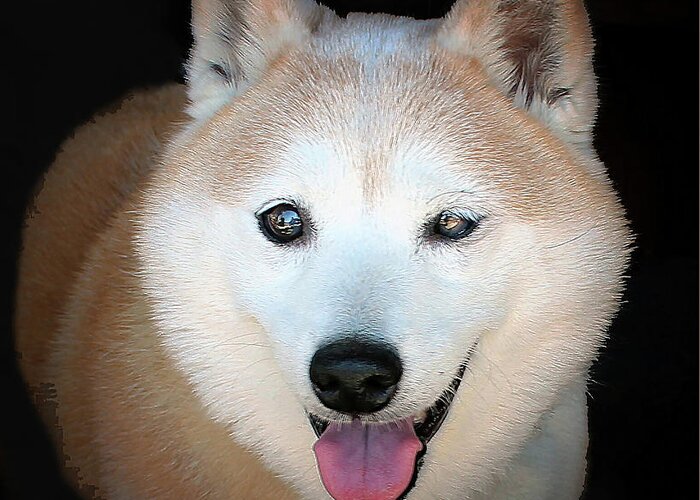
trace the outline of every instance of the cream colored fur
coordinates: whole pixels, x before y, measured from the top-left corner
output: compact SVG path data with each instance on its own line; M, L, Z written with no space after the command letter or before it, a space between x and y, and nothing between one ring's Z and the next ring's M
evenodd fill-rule
M390 420L420 414L438 398L471 351L466 372L445 423L431 442L410 499L486 498L559 499L579 497L584 479L587 441L586 386L588 372L618 306L630 242L623 211L591 144L596 105L590 33L580 2L459 0L446 20L419 21L375 15L352 15L343 20L313 3L287 0L197 0L187 89L175 85L137 94L82 128L62 148L27 216L17 302L17 345L23 373L54 436L69 478L89 498L326 498L311 450L315 438L305 412L338 419L315 398L308 377L309 360L318 347L343 332L357 331L397 346L405 368L396 398L372 420ZM254 215L281 199L303 204L314 221L312 244L283 249L263 238ZM470 237L448 244L425 240L421 228L431 216L456 206L484 217Z

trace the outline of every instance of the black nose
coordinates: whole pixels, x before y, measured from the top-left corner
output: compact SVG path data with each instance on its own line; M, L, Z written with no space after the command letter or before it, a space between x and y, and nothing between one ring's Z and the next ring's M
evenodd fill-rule
M393 396L402 374L402 366L398 355L387 346L379 344L345 341L339 341L327 345L318 350L313 357L310 366L310 376L315 392L323 404L331 409L350 414L375 412L386 406Z

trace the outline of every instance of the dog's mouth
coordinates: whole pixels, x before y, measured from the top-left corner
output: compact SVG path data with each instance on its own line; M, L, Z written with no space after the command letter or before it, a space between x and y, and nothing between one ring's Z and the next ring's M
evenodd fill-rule
M329 494L336 500L347 500L361 498L376 500L393 500L404 498L415 484L428 444L444 423L465 371L466 361L460 367L456 375L434 404L419 414L404 419L385 422L366 422L357 417L348 422L330 421L309 413L310 424L319 439L313 447L322 481Z

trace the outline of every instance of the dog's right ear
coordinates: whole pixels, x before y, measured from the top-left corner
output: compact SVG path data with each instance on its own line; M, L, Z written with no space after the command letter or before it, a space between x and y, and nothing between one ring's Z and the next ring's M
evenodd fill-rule
M311 0L193 0L192 20L194 43L187 65L188 94L190 101L188 113L196 119L208 117L226 102L250 86L262 73L270 62L284 49L304 42L328 11Z

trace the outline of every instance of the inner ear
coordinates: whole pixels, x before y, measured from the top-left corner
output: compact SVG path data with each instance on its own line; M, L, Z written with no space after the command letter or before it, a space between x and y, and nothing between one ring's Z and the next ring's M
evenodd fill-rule
M229 68L223 64L211 62L210 65L211 70L222 78L229 85L233 84L231 73Z
M530 1L499 1L495 15L501 19L503 38L499 48L504 52L503 57L509 62L512 69L506 80L510 86L509 93L512 97L521 99L525 106L530 106L535 98L549 102L555 102L552 98L556 95L550 81L554 78L562 63L563 55L563 36L561 24L555 2L547 1L534 2Z

